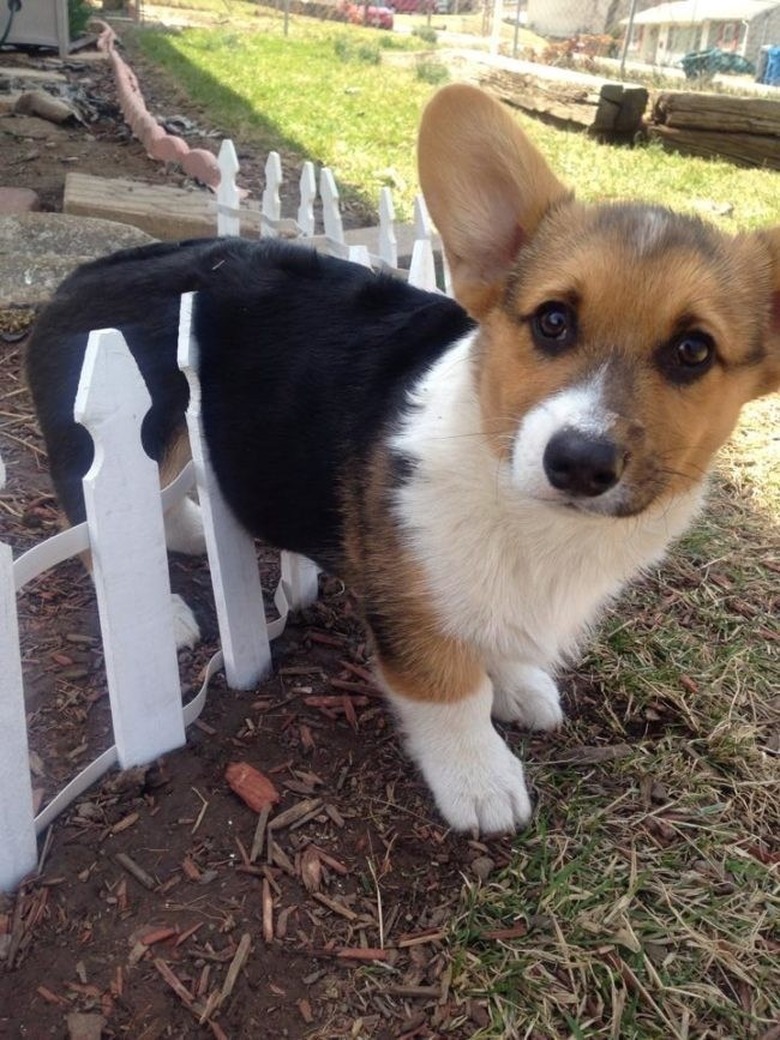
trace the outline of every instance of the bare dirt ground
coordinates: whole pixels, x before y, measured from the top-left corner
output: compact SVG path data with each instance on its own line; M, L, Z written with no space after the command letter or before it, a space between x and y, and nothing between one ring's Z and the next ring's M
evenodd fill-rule
M205 714L190 728L186 747L143 769L111 774L63 815L41 841L40 870L13 895L0 898L0 1037L154 1040L161 1037L470 1037L488 1020L484 1002L457 1000L444 936L465 878L485 877L508 860L509 842L483 844L447 835L406 758L369 674L369 653L351 599L337 581L325 580L320 600L274 644L274 673L258 689L237 695L215 679ZM92 586L74 560L32 584L19 603L36 798L43 804L111 741L104 668ZM63 127L2 118L0 184L34 188L46 209L59 210L68 169L176 183L176 175L151 162L121 123L106 65L77 56L61 67L89 122ZM8 471L8 486L0 494L1 537L18 552L56 532L60 519L47 477L44 453L21 375L26 320L6 311L0 320L0 446ZM216 630L207 572L197 561L174 560L172 582L197 608L205 637L201 649L180 655L184 695L200 685L199 671L215 648ZM270 776L282 795L259 851L256 847L258 816L230 791L224 769L235 761L248 762ZM210 142L208 121L142 63L135 65L151 110L186 117L202 131L188 137L192 145ZM243 171L251 178L266 157L239 143ZM277 578L274 555L260 552L264 584L270 592ZM40 67L48 58L13 54L0 61Z
M19 70L18 78L11 79L11 89L35 89L35 81L24 79L24 72L31 69L34 74L52 72L64 77L51 85L63 99L73 104L83 120L60 125L31 117L7 115L0 119L0 182L3 186L33 188L40 197L42 210L62 211L65 176L71 170L97 175L130 177L161 184L181 184L184 176L151 160L123 121L117 104L112 75L108 63L93 50L74 52L65 63L43 51L9 51L0 55L0 70ZM134 55L132 62L142 82L143 93L151 110L157 115L174 117L184 114L187 99L178 94L149 66L140 67L140 58ZM209 132L215 128L203 121L201 112L189 104L185 111L193 125L187 128L187 139L191 146L216 149ZM251 165L253 155L245 154L243 162Z
M40 81L23 79L25 69L35 73L54 72L63 78L46 86L76 108L79 118L60 126L39 118L4 113L0 94L0 186L31 188L39 195L42 210L62 211L65 177L71 171L94 175L136 178L152 184L188 187L208 193L208 189L193 184L179 168L151 160L122 119L109 63L94 48L74 52L65 63L43 51L8 51L0 54L0 70L19 69L19 75L9 81L11 91L41 89ZM216 153L226 132L209 119L208 114L139 53L130 30L123 34L119 23L122 54L136 72L147 107L169 132L182 136L192 148L204 148ZM256 200L264 182L264 167L270 147L279 150L279 142L268 143L259 127L251 140L235 140L240 169L236 182ZM345 228L364 226L376 222L373 215L355 201L341 200ZM281 149L285 185L297 184L303 157Z

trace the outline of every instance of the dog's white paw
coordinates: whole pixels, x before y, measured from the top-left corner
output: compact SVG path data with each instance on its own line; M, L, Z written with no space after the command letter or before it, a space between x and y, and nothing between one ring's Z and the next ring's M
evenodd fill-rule
M201 509L199 505L190 498L186 497L167 511L164 518L166 547L169 551L178 552L189 555L203 555L206 551L205 537Z
M553 730L562 724L563 716L558 688L552 678L541 668L525 664L503 664L492 673L495 685L492 712L495 717L503 721L516 722L532 730L543 731Z
M494 728L490 718L492 687L486 676L484 683L474 695L452 703L436 703L410 700L388 689L389 696L400 717L407 736L408 749L419 767L434 796L438 808L449 825L460 831L475 831L485 834L510 832L526 825L530 819L532 811L521 762L512 753Z
M179 594L171 594L171 601L173 620L174 634L177 649L192 648L200 641L201 636L198 624L192 611Z
M526 826L532 816L532 807L526 786L522 763L509 749L498 734L494 733L495 740L483 741L481 746L442 754L418 758L421 769L433 793L438 809L450 826L459 831L475 831L484 835L510 832Z

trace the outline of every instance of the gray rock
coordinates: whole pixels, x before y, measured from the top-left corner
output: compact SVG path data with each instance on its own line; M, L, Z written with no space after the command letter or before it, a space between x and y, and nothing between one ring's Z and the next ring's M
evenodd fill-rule
M80 264L122 249L143 245L155 241L152 237L131 226L107 220L48 213L26 213L0 217L0 306L32 306L45 302L64 278Z

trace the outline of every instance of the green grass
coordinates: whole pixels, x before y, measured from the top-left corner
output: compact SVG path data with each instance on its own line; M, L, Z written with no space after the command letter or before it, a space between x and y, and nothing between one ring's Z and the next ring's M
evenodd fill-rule
M398 191L397 206L409 217L415 188L414 159L414 128L432 87L415 76L413 62L410 68L380 64L384 53L416 46L373 30L295 18L290 37L283 36L279 19L269 21L270 31L253 34L226 29L189 29L174 33L147 31L139 35L144 54L166 69L192 99L208 108L210 118L236 139L251 141L332 167L346 198L360 200L366 208L376 207L379 189L390 182Z
M455 1001L487 1000L490 1022L472 1035L484 1039L730 1040L769 1037L780 1015L780 975L776 961L780 904L773 849L780 831L780 789L777 772L778 608L780 469L777 447L780 407L776 398L752 405L722 458L707 512L680 547L610 610L585 659L564 678L569 719L560 734L522 738L539 808L529 831L514 838L508 866L450 896L454 909L447 944ZM420 111L435 87L416 78L415 63L374 62L379 33L294 19L287 39L273 14L253 15L267 30L256 35L229 29L142 33L142 45L230 135L332 166L344 192L370 206L380 185L393 179L398 211L408 216L415 187L414 142ZM730 213L713 219L728 231L780 223L780 174L666 154L659 147L613 148L518 117L559 174L589 200L638 197L696 213L700 203L732 206ZM512 939L494 934L517 925L524 934Z
M289 36L283 36L283 20L273 10L235 2L231 3L230 27L192 28L171 32L147 30L139 35L145 54L165 69L228 135L332 167L347 198L359 200L367 208L375 207L379 187L392 183L399 216L409 218L416 189L415 135L421 109L445 76L441 62L396 53L421 46L420 41L351 26L293 17ZM728 214L711 218L727 230L746 229L780 221L780 178L776 172L740 169L724 162L687 158L666 153L657 145L618 148L601 145L580 133L560 131L520 115L517 119L548 157L555 170L586 200L629 198L645 199L693 213L703 207L733 207ZM247 32L239 14L249 9L252 24L263 32Z

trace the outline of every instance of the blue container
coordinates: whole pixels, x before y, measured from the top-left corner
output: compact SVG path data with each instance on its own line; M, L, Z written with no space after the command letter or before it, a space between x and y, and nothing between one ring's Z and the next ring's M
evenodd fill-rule
M776 86L780 86L780 46L772 46L767 49L767 56L763 82L768 85Z

